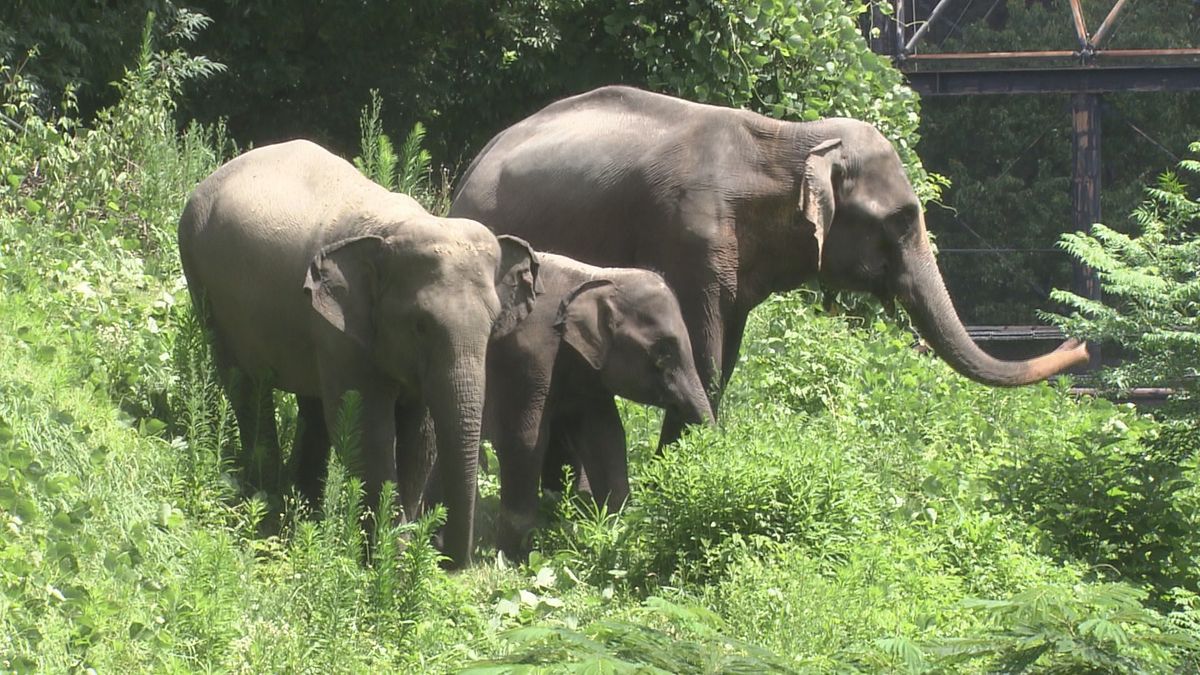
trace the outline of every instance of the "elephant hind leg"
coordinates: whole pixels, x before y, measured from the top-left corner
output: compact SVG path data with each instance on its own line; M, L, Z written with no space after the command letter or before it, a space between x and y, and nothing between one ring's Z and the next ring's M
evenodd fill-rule
M547 440L553 432L553 425L545 420L534 429L509 430L493 439L499 466L501 511L497 525L496 538L497 547L511 560L523 560L528 556L531 534L538 521L539 489L545 458Z

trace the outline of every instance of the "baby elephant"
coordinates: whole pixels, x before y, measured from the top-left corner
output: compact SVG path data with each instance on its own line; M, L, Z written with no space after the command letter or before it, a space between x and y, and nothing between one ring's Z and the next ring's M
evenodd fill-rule
M544 290L528 317L510 333L489 343L483 435L492 441L500 463L502 513L498 536L499 547L512 558L525 554L525 540L536 519L542 468L549 448L582 464L595 499L612 510L620 509L628 495L625 434L613 395L672 410L691 423L713 423L713 416L694 362L689 338L676 297L658 274L640 269L593 267L559 255L539 253L539 279Z

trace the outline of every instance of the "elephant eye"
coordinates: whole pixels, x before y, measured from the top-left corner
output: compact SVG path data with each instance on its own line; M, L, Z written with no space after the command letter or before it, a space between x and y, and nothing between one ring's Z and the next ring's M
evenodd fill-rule
M657 343L652 350L652 356L655 367L660 370L664 370L671 365L673 359L671 345L668 340L664 340Z

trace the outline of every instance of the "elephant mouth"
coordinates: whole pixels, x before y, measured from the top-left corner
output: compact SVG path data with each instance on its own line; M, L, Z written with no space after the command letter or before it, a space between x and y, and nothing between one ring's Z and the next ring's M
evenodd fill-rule
M890 318L895 318L896 314L896 294L886 289L871 292L881 304L886 314Z

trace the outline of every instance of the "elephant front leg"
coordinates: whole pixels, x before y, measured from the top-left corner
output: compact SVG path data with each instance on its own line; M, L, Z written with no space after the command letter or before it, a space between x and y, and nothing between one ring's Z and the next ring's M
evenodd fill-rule
M330 448L330 441L321 399L317 397L303 396L297 395L298 415L296 433L290 461L290 473L301 497L306 501L309 508L315 510L320 509Z
M724 304L720 284L714 281L703 285L688 281L676 282L668 278L668 282L676 291L682 314L689 334L697 373L708 397L713 417L717 417L723 380L721 367L725 362L726 329L724 323ZM658 447L658 452L679 439L686 424L682 413L672 409L665 411Z
M252 378L236 367L223 371L223 384L238 424L241 451L236 462L248 493L260 490L276 496L282 487L281 474L283 470L281 453L278 440L272 387L265 378Z
M426 406L409 403L397 405L395 413L397 470L400 482L397 489L401 504L407 517L414 520L424 510L423 505L442 501L440 472L434 471L437 453L435 432L431 416Z
M494 445L500 467L500 483L501 513L497 531L497 547L511 560L523 560L528 554L530 533L536 524L539 501L539 485L544 453L539 446L537 433L509 433L495 440Z
M560 434L567 446L567 451L578 458L589 480L592 495L598 505L604 505L610 513L615 513L623 507L629 495L627 448L625 432L614 398L608 397L597 401L578 417L577 423L566 433Z
M363 505L375 514L393 512L393 504L379 504L384 482L398 483L395 447L396 438L394 410L397 391L390 387L366 384L360 390L347 387L330 388L323 395L324 417L340 459L350 472L362 480L364 493ZM368 533L374 531L373 523L368 522Z

